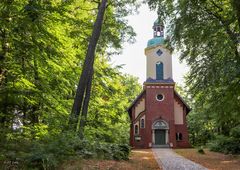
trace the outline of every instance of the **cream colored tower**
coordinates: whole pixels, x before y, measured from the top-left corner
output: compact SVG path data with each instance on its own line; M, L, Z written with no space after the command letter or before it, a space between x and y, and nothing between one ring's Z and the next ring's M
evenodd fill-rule
M145 52L146 58L147 68L146 77L147 79L160 80L172 79L172 59L171 52L165 47L164 42L164 27L162 23L161 24L158 20L154 22L153 31L154 29L154 38L149 40L148 43L147 48L145 48Z

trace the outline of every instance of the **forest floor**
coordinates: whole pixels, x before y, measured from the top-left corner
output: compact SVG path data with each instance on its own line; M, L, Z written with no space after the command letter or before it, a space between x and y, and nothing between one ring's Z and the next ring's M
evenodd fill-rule
M174 149L175 152L180 155L188 159L200 164L205 167L212 170L240 170L240 156L229 155L225 155L221 153L213 152L210 151L206 149L204 149L205 154L201 154L197 152L197 149Z
M85 160L75 160L69 161L63 164L59 169L62 170L161 170L158 165L155 159L151 149L140 149L136 150L132 150L130 157L128 161L124 161L104 160L91 160L93 159Z

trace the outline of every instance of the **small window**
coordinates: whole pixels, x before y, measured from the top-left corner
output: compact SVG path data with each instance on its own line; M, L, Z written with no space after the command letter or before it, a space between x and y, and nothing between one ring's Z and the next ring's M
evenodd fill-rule
M141 119L141 126L139 127L144 128L145 127L145 123L144 119Z
M163 94L159 94L156 96L156 100L161 101L165 100L164 99L164 95Z
M182 133L176 133L176 139L177 141L181 141L182 139Z
M138 131L138 125L135 125L134 128L134 133L136 134L140 133Z
M159 56L161 56L163 52L159 49L160 50L157 50L156 54Z

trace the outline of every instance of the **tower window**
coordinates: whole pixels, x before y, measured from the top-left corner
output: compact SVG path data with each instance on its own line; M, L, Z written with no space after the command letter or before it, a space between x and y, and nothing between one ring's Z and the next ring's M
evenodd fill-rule
M182 139L182 133L176 133L176 139L177 141L181 141Z
M157 62L156 65L156 79L159 80L163 80L163 63L161 62Z
M141 122L140 126L141 125L140 127L143 128L145 127L145 122L143 118L142 117L140 124Z
M139 134L139 132L138 125L135 125L134 128L134 133L135 135Z
M156 53L157 53L158 56L161 56L163 52L159 49L158 49Z

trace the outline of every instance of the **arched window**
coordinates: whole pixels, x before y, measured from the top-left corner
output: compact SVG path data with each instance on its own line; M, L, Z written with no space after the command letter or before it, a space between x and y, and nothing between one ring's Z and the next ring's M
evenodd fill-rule
M157 62L156 65L156 79L159 80L163 80L163 63L161 62Z
M141 119L140 125L142 125L139 127L144 128L145 127L145 123L144 119Z
M139 125L135 125L134 128L134 134L138 134L139 133L138 129L139 131L138 126Z

